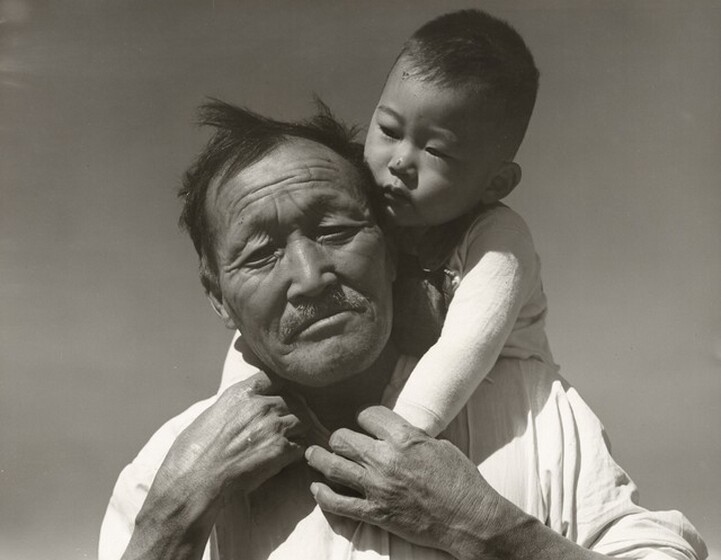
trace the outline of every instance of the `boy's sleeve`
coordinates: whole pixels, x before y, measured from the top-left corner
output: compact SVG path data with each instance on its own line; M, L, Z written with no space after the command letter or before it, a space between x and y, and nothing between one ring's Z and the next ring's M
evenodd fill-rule
M469 396L492 368L512 330L524 301L528 298L539 278L538 262L530 235L524 224L507 223L481 219L473 223L462 248L463 274L448 311L440 338L419 361L398 398L394 410L414 425L435 436L457 415Z

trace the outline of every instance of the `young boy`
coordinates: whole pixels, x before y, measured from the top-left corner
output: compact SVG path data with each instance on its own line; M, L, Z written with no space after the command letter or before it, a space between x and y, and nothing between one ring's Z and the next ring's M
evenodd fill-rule
M415 346L424 349L434 342L422 357L403 387L391 387L387 394L399 393L393 409L414 425L435 436L456 416L481 381L490 373L503 368L505 360L533 360L555 368L544 330L546 301L541 285L539 263L527 226L517 214L499 202L519 184L522 170L513 160L527 128L536 97L539 76L531 54L519 34L507 24L481 11L469 10L443 15L421 27L405 44L390 73L370 123L365 145L365 158L382 193L387 213L399 230L402 250L432 277L434 272L440 272L443 300L436 315L443 324L438 341L421 342L433 317L420 321L413 317L413 306L419 306L414 294L403 289L397 291L396 330L403 350ZM225 369L235 367L231 357Z
M402 249L417 255L420 266L427 270L442 269L446 277L444 294L450 302L439 340L424 354L401 391L393 409L415 425L436 436L455 416L483 378L494 368L499 358L538 360L555 369L544 331L546 300L541 287L539 263L527 226L517 214L500 203L520 182L521 169L513 160L525 133L533 109L538 85L538 73L531 54L519 34L506 23L480 11L469 10L444 15L419 28L404 46L389 75L371 121L365 145L365 157L384 196L387 211L395 224L405 229ZM402 319L405 306L396 311Z

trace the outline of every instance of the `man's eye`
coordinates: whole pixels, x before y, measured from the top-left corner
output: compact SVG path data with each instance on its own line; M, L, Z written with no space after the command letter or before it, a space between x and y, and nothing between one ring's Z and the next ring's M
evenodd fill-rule
M274 248L269 246L267 247L260 248L254 251L243 260L243 267L254 269L262 268L271 264L276 260L278 251Z
M318 231L317 238L320 242L335 243L340 243L348 241L354 237L358 231L359 227L341 226L330 226L322 228Z
M387 137L395 140L400 139L400 133L397 131L387 126L383 125L379 125L379 128L382 134Z

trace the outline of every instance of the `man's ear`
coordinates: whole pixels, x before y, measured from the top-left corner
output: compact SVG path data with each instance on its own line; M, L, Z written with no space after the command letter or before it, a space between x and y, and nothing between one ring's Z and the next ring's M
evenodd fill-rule
M207 270L207 264L201 264L201 283L205 289L206 295L214 311L223 321L226 327L235 331L236 326L233 320L224 306L222 293L214 274Z
M510 194L519 183L521 179L522 173L520 166L514 162L504 162L492 178L490 183L481 196L481 202L487 205L497 202Z
M222 300L217 297L216 294L211 291L206 291L206 295L212 307L215 312L223 321L227 329L236 330L236 327L234 322L223 305Z

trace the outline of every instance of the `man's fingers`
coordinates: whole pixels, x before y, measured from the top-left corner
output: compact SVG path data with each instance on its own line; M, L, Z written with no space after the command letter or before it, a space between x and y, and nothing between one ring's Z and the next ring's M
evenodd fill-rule
M342 457L329 452L321 447L317 446L311 446L306 450L305 457L309 465L323 474L331 482L350 488L364 494L364 484L366 473L364 469L359 465Z
M330 447L335 453L362 465L366 465L366 458L376 443L374 439L362 434L343 428L332 433L329 440Z
M379 439L386 440L393 439L399 435L406 433L409 429L414 430L416 429L405 421L403 418L384 406L371 406L360 411L357 417L358 425L365 431Z
M284 435L289 438L296 438L300 436L304 436L309 433L310 429L309 425L292 413L281 417L284 428Z
M282 390L284 383L281 378L274 375L272 377L263 371L259 371L242 383L246 383L252 393L263 395L273 395L277 394Z
M311 493L321 509L327 512L359 521L367 521L370 517L368 514L368 504L366 500L362 498L347 496L335 492L327 485L320 482L315 482L311 484Z
M281 393L285 384L282 379L275 376L270 376L262 371L258 371L253 375L243 380L237 382L228 387L221 396L232 397L244 397L248 395L277 395Z

